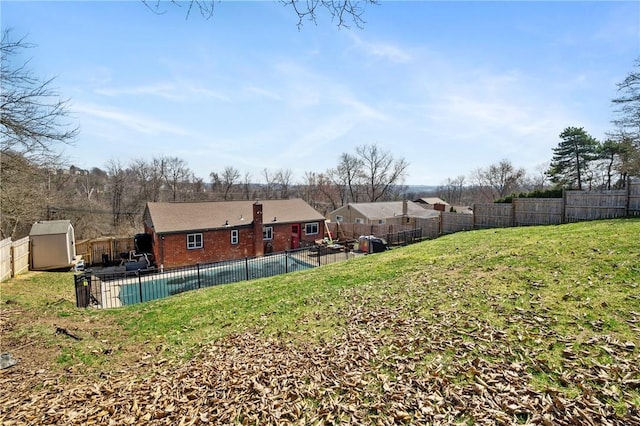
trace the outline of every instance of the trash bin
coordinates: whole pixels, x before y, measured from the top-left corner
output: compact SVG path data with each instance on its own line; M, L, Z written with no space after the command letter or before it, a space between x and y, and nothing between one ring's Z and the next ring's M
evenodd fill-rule
M375 253L382 252L388 249L388 244L386 240L382 238L376 237L371 235L369 236L360 236L358 240L358 246L360 251L364 253Z
M78 308L86 308L89 306L89 302L90 288L88 280L85 274L78 274L74 276L76 296L76 304Z

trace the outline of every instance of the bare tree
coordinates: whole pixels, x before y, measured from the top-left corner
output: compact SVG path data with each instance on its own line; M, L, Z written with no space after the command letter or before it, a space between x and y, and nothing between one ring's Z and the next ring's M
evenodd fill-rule
M350 22L353 22L358 28L362 28L365 22L363 18L364 11L367 4L377 4L377 0L308 0L304 2L293 0L279 0L285 6L292 7L298 18L298 28L302 27L304 21L309 21L317 24L318 15L324 13L328 13L332 21L340 28L349 28ZM181 7L185 7L185 12L187 19L194 10L206 19L210 19L214 14L215 0L190 0L186 2L182 2L177 0L171 0L171 4ZM160 0L141 0L145 5L155 13L161 14L166 12L163 7L167 2Z
M497 199L505 197L521 187L526 174L523 168L516 169L509 160L503 159L499 163L490 165L486 168L482 168L476 169L473 173L472 179L482 195L483 201L488 202L492 202Z
M47 165L58 158L54 148L56 144L71 144L78 133L78 128L70 123L69 100L60 98L59 92L52 88L53 78L40 80L28 69L29 61L14 64L22 51L34 46L26 42L24 38L13 40L11 36L11 30L4 30L0 44L1 63L0 68L0 84L2 88L0 92L0 122L1 154L9 156L21 155L38 165Z
M345 205L351 202L359 202L359 192L362 181L362 160L356 156L344 152L340 157L338 165L335 168L328 171L327 175L338 189L341 200L341 205Z
M446 201L452 205L462 205L463 194L466 176L461 175L453 179L449 178L448 177L445 183L438 188L438 193L440 198Z
M274 198L275 194L275 174L271 173L268 169L264 168L262 172L265 182L262 186L262 192L265 199L270 199Z
M176 157L170 157L165 159L166 163L166 168L165 181L171 194L171 201L178 201L179 195L183 196L184 189L186 189L191 182L193 177L193 174L184 160Z
M531 173L527 174L526 178L525 178L527 189L531 191L542 191L547 185L549 181L548 180L547 170L548 170L550 165L548 162L537 165Z
M25 158L21 156L10 157L0 154L0 165L2 189L0 193L1 218L0 223L0 239L10 237L15 239L27 235L31 226L34 222L43 218L47 203L46 179L41 170Z
M233 199L232 190L239 182L241 176L239 170L238 170L232 166L227 166L224 170L221 178L223 190L223 199L228 200Z
M637 149L640 149L640 57L636 59L634 66L636 68L620 83L617 84L620 95L611 101L617 107L613 124L618 128L621 135L633 141Z
M129 171L124 167L120 161L112 159L107 162L107 171L109 179L110 198L111 202L112 220L112 227L117 231L122 224L127 211L125 207L126 204L125 197L127 191L129 179Z
M275 174L273 181L277 191L279 199L288 199L290 196L290 190L293 183L293 172L289 169L278 169Z
M394 187L402 185L409 163L402 158L396 160L390 152L381 150L376 144L359 146L356 151L361 161L362 167L362 177L367 198L369 202L374 202L391 198Z
M251 193L251 177L250 173L246 172L243 178L242 183L242 198L246 200L249 200L253 198L257 198L254 196L256 195Z
M48 189L46 178L49 169L54 169L62 162L56 150L57 145L71 144L78 133L77 126L72 125L68 108L68 100L62 99L56 90L52 88L53 79L38 79L29 69L29 61L20 60L22 53L33 46L23 38L16 40L12 39L11 30L3 30L0 45L0 180L2 187L0 194L0 214L1 222L0 231L3 237L19 238L27 234L33 222L42 219L46 212Z
M325 173L306 172L303 178L304 182L302 186L302 198L310 205L323 214L336 209L342 205L341 201L339 188L331 181Z
M611 140L618 144L621 149L619 153L619 158L620 163L618 167L621 174L620 178L621 180L620 184L624 185L631 176L640 176L640 57L634 62L634 68L622 82L617 84L619 95L611 101L615 107L613 123L616 127L616 131L609 135Z

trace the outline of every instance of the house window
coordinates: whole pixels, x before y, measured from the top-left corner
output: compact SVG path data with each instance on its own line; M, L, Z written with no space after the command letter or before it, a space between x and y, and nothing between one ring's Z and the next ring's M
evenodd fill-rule
M305 235L314 235L319 233L319 224L316 222L312 223L309 223L305 224Z
M385 219L379 219L378 222L379 225L385 224Z
M198 249L203 247L203 234L201 233L197 233L195 234L187 234L187 249Z
M342 222L344 221L344 217L340 215L336 215L336 221L338 222Z
M231 230L231 244L234 245L238 244L239 242L239 231L237 230Z
M269 226L265 226L267 227L263 227L263 239L266 240L272 240L273 238L273 227Z
M355 218L355 223L358 224L364 224L364 219L360 218Z

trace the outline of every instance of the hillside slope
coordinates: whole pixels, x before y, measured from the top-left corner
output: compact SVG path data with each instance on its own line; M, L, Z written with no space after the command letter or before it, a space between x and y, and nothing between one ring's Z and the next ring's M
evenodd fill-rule
M48 274L38 274L2 284L2 352L11 352L21 362L0 372L0 386L14 391L0 393L0 422L4 424L146 424L311 424L344 422L354 424L593 424L640 425L640 219L466 232L309 271L197 291L141 305L107 311L78 310L73 307L72 288Z

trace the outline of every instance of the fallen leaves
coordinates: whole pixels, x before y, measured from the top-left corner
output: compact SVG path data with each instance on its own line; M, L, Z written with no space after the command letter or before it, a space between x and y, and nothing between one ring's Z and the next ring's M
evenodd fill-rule
M265 336L257 331L231 335L207 346L191 361L181 365L141 355L139 367L95 380L42 373L24 377L24 372L10 371L0 374L0 387L13 390L0 395L0 423L5 424L161 424L174 425L267 424L453 424L469 422L480 425L507 425L523 423L547 425L640 425L638 394L640 387L640 361L634 341L620 342L606 335L595 335L584 343L575 337L558 335L550 326L554 320L546 316L544 307L500 311L505 323L518 323L517 333L511 333L479 317L459 311L432 309L429 317L418 314L410 307L371 302L363 296L335 314L344 317L346 325L331 337L304 340L292 335ZM560 354L556 361L550 363L545 355L556 347Z

